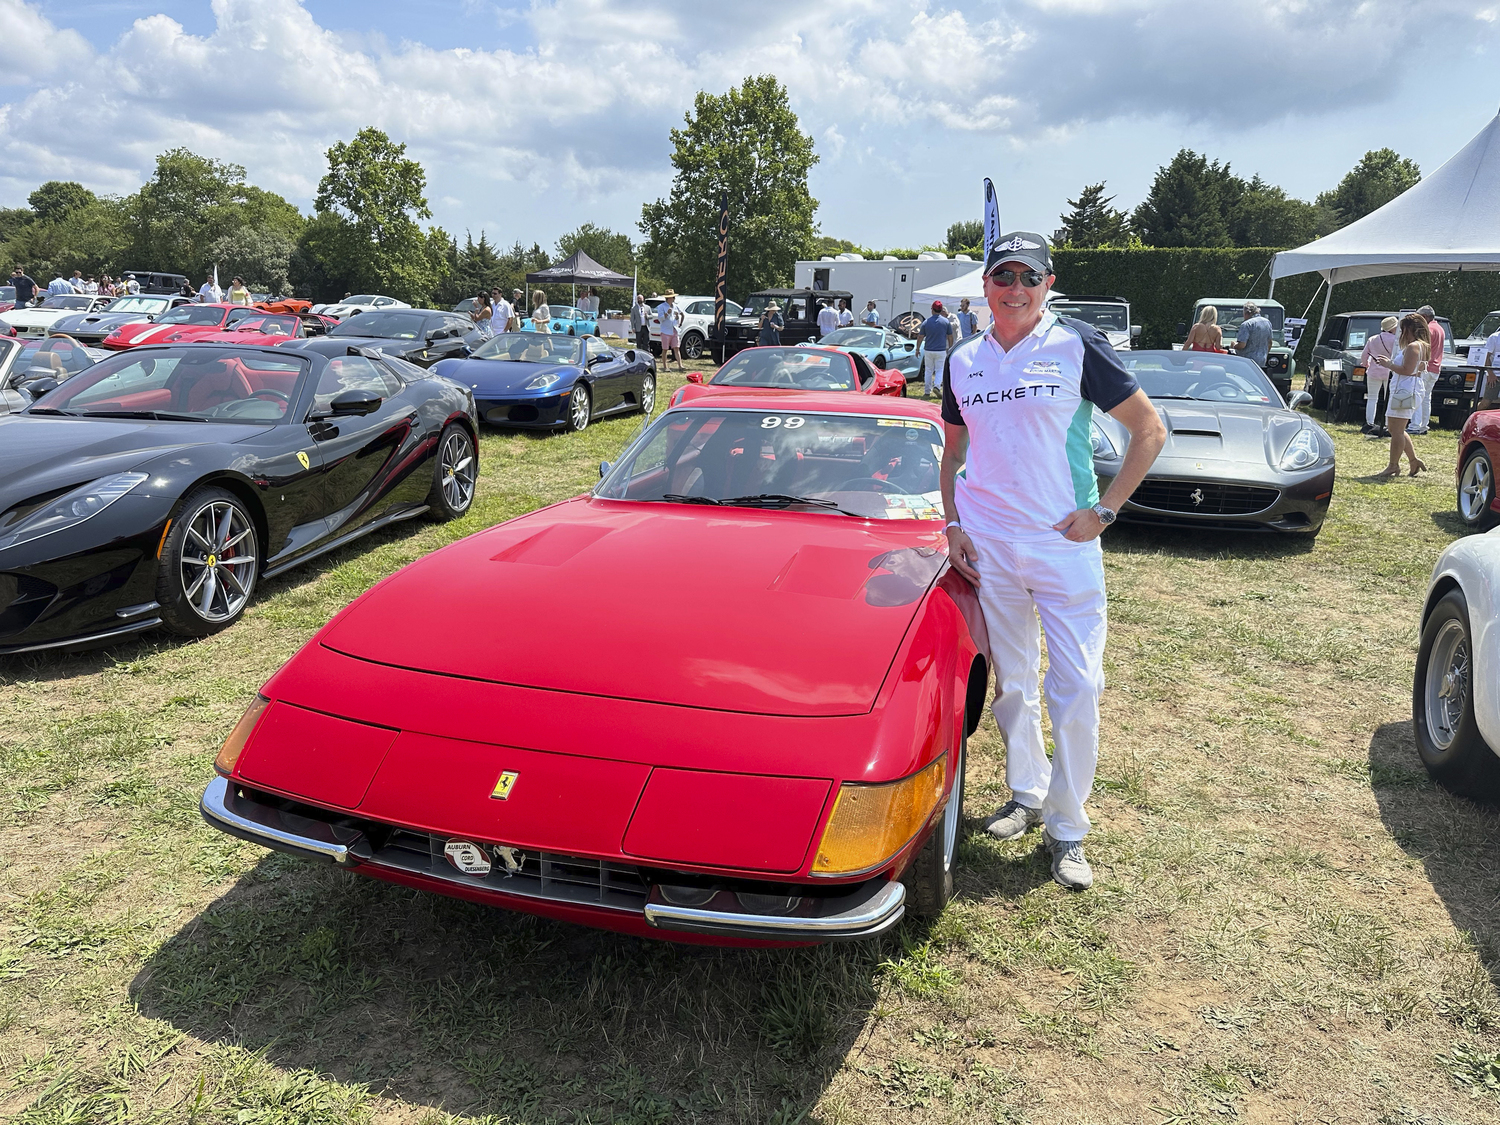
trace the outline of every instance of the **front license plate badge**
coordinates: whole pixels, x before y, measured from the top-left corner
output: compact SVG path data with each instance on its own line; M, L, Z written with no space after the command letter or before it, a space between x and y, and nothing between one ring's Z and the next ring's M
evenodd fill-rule
M448 840L443 851L449 863L459 871L465 874L482 878L488 876L492 868L492 862L482 846L466 840Z

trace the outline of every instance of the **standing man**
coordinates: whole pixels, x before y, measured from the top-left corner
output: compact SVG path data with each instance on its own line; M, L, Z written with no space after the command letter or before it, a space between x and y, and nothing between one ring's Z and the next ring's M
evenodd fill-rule
M126 274L124 283L126 295L138 295L141 290L140 283L134 274Z
M514 311L511 303L505 300L499 287L495 285L490 292L492 309L491 328L494 335L508 331L509 323Z
M881 320L874 300L869 300L860 318L863 324L870 327L881 327Z
M198 291L198 302L203 303L219 303L223 297L222 291L214 284L213 278L210 274Z
M85 280L80 270L74 270L69 282L74 293L83 294L87 292Z
M513 314L516 319L517 331L520 327L520 313L525 308L523 291L519 288L514 288L512 294L510 303Z
M1481 382L1477 409L1493 409L1496 400L1500 397L1500 328L1485 340L1484 366L1488 369L1480 372Z
M1431 305L1424 305L1417 311L1427 323L1431 350L1425 372L1422 373L1422 385L1416 409L1408 429L1409 433L1420 435L1428 433L1430 427L1432 391L1441 373L1441 363L1445 340L1444 328L1436 319L1435 311Z
M10 279L10 284L14 287L16 294L15 307L19 309L28 306L36 295L37 287L35 280L28 276L20 266L15 266Z
M49 296L71 294L75 292L71 283L59 273L49 284L47 288L47 292Z
M635 300L630 312L630 325L635 341L636 348L649 354L651 349L650 334L650 311L641 292L637 292Z
M819 301L819 310L816 318L819 331L819 339L826 337L838 327L839 321L838 314L826 299Z
M1244 305L1242 311L1243 318L1232 347L1246 357L1255 362L1264 370L1267 364L1272 332L1269 320L1261 315L1258 303L1247 301Z
M683 370L680 342L679 329L683 316L675 304L676 296L675 291L669 288L665 293L663 302L656 309L659 325L660 339L664 369L670 356L675 355L678 370Z
M854 324L854 317L848 299L840 299L839 302L838 323L840 328L849 327Z
M1007 782L1014 796L984 824L999 839L1016 839L1040 823L1054 879L1070 889L1088 889L1093 880L1081 843L1091 824L1083 808L1092 786L1097 761L1099 713L1107 623L1100 534L1139 484L1165 442L1165 428L1150 402L1097 328L1047 312L1044 299L1054 279L1046 239L1038 234L1022 232L1002 237L985 258L984 291L994 322L989 332L966 339L946 357L943 393L945 437L940 480L951 564L977 589L998 684L992 709L1006 744ZM1094 410L1111 413L1132 435L1124 460L1101 503L1087 434ZM1045 688L1055 750L1049 760L1042 732L1038 684L1040 665L1038 614L1047 639L1049 662Z
M944 307L940 299L931 304L931 315L919 325L917 356L922 365L924 384L924 396L929 396L934 392L935 384L942 380L948 349L952 342L953 326L944 313Z
M957 318L959 329L958 334L960 339L965 339L978 331L978 325L977 314L970 311L970 300L966 297L961 299Z
M1398 343L1396 332L1399 322L1396 316L1386 316L1381 323L1381 331L1368 339L1361 354L1360 365L1366 369L1366 423L1362 430L1364 434L1380 436L1382 430L1376 425L1378 397L1387 390L1390 370L1378 362L1378 357L1389 357L1393 355Z

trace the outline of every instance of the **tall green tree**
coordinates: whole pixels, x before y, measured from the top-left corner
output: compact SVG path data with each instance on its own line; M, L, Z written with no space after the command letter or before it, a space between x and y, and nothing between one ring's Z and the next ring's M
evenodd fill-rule
M1232 244L1241 247L1287 247L1298 246L1333 229L1333 215L1330 209L1320 204L1313 204L1291 197L1281 188L1267 183L1257 174L1243 189L1225 215Z
M95 194L76 182L47 181L29 195L28 202L37 220L50 222L65 219L70 212L97 201Z
M636 267L636 248L629 236L585 221L581 226L559 238L556 247L556 258L563 259L580 250L607 268L629 276Z
M684 292L711 292L716 276L717 240L721 193L727 193L731 228L727 287L735 295L792 281L795 261L810 254L815 234L814 219L817 203L808 190L808 173L817 160L811 136L802 131L784 88L772 74L749 78L720 97L699 91L683 128L671 130L675 175L670 196L644 205L639 227L645 236L640 255L651 273Z
M1147 246L1223 247L1232 245L1225 216L1226 195L1232 187L1228 166L1213 162L1191 150L1182 149L1167 166L1159 168L1146 198L1131 215L1131 225Z
M436 239L423 232L416 220L432 217L425 195L425 171L419 162L406 156L406 144L396 144L380 129L364 128L350 142L338 142L327 150L328 170L319 183L315 206L320 215L332 216L334 221L323 224L308 248L321 256L320 270L329 276L341 274L351 288L377 291L417 304L427 302L448 270L448 236Z
M945 248L948 253L957 253L971 251L977 248L982 249L983 237L983 223L979 220L963 220L951 224L947 231Z
M1083 187L1077 199L1067 201L1070 211L1060 217L1061 226L1054 234L1053 239L1055 246L1084 249L1123 245L1128 241L1130 233L1128 216L1122 211L1111 206L1115 196L1105 196L1106 182L1101 182Z
M1422 173L1415 162L1388 148L1368 151L1335 188L1318 195L1317 203L1332 210L1339 226L1346 225L1376 210L1420 181Z

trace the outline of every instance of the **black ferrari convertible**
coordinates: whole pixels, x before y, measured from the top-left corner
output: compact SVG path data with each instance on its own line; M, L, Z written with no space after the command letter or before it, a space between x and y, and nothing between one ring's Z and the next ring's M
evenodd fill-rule
M241 616L258 582L386 524L420 515L449 520L469 511L477 475L475 406L469 389L377 352L328 337L285 347L202 344L136 348L90 366L20 412L0 419L0 654L96 643L161 625L180 635L203 636L222 629Z

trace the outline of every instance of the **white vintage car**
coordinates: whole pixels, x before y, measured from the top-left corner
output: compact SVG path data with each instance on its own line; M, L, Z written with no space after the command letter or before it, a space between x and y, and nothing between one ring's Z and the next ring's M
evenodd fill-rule
M1423 613L1420 643L1413 684L1413 727L1418 754L1433 779L1457 793L1479 797L1500 795L1500 530L1458 539L1444 550L1433 569Z
M365 294L367 295L353 295L338 303L313 305L311 311L342 320L346 318L363 312L403 308L411 308L409 304L387 296Z
M55 322L62 318L73 314L94 312L111 303L113 297L84 294L60 294L47 297L40 305L14 309L0 315L0 320L14 328L18 336L25 338L38 338L46 336Z

